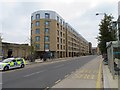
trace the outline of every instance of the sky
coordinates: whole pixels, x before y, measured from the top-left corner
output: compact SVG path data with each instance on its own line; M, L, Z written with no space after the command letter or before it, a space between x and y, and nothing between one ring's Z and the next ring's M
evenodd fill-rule
M30 43L30 39L31 23L31 14L36 11L41 10L51 10L56 12L68 23L79 33L89 42L91 42L93 47L96 47L98 42L96 38L98 36L99 30L99 26L100 22L103 17L103 15L99 15L97 16L94 14L99 13L105 13L110 15L111 14L114 16L114 20L117 20L118 16L118 1L120 0L1 0L0 3L0 31L2 39L3 42L18 43L22 44L26 43Z

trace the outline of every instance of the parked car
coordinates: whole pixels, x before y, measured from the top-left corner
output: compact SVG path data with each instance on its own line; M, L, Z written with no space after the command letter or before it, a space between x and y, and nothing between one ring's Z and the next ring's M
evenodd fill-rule
M4 59L1 63L0 61L0 70L4 70L4 71L15 68L24 68L26 63L24 59L22 58L6 58L8 59Z

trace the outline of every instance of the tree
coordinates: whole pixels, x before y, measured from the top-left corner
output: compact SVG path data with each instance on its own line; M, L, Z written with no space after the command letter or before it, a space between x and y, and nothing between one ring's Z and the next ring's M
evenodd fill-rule
M114 30L113 32L112 25L112 21L113 17L110 15L104 14L104 18L102 19L100 24L99 27L99 36L97 37L98 41L98 45L102 54L107 53L106 42L112 41L116 40Z

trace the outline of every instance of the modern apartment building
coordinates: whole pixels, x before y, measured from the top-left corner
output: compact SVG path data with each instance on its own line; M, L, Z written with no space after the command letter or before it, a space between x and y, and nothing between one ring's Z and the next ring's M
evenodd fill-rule
M41 11L37 11L33 13L32 12L31 19L31 45L33 46L37 56L39 56L38 57L44 53L48 53L49 52L51 56L60 58L65 57L71 57L76 56L85 55L89 53L89 42L84 39L79 33L77 33L73 27L67 23L65 21L62 17L55 12L53 11L43 10L39 10Z

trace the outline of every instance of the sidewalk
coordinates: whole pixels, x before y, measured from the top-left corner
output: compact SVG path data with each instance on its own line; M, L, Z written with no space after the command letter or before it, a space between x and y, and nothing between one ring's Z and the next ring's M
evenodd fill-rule
M103 76L104 82L103 80L104 88L118 88L118 76L116 75L114 80L111 72L110 74L110 71L108 67L108 65L104 65L103 63Z
M97 82L99 77L100 79L101 77L100 75L98 78L98 74L100 71L100 66L99 68L101 60L101 58L100 60L101 56L98 56L98 57L89 62L83 66L79 69L75 71L75 72L70 75L69 75L64 79L58 83L54 86L51 88L96 88L97 85L100 84L98 85L102 87L102 82L100 81L101 82Z

